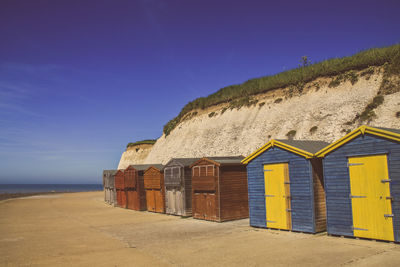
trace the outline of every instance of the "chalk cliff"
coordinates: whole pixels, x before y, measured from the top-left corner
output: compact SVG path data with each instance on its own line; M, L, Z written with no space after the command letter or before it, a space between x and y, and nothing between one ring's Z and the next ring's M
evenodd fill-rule
M372 126L400 128L400 86L399 77L391 77L389 86L382 67L374 67L367 71L363 70L356 72L357 81L344 79L337 83L332 83L339 77L322 77L308 83L301 88L290 87L276 89L253 97L251 106L245 106L231 109L228 103L213 106L204 110L196 110L193 115L182 120L168 136L162 135L153 146L148 148L138 157L130 150L126 151L122 156L119 168L136 163L166 163L171 157L193 157L212 156L247 155L264 144L271 138L281 139L290 137L295 139L333 141L362 124L367 124Z

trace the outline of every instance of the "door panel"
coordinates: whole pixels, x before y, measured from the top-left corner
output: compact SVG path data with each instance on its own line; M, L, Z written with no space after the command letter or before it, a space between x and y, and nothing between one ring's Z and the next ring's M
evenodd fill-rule
M216 208L216 195L214 194L207 193L205 194L206 210L206 214L205 216L207 220L215 220L217 219Z
M291 228L290 201L290 189L289 182L288 163L280 163L278 164L270 164L264 165L265 193L266 213L267 227L274 228L290 230Z
M169 214L174 214L174 213L173 206L174 208L173 201L173 191L171 190L167 190L166 193L166 212Z
M195 193L193 196L195 206L194 207L194 215L192 215L196 218L203 219L204 217L205 212L204 209L204 204L203 198L204 198L203 194L199 193Z
M165 212L164 211L164 201L163 199L161 190L153 190L155 199L155 211L161 213Z
M154 191L152 190L146 190L146 194L147 208L148 211L153 211L154 213L155 209L155 202Z
M176 191L176 204L175 208L176 206L176 211L177 215L183 215L183 205L182 192L180 191Z
M389 217L392 213L392 206L390 196L390 186L388 174L387 159L386 155L379 155L375 156L355 157L348 158L349 168L352 206L353 218L354 236L394 241L393 226L393 217Z

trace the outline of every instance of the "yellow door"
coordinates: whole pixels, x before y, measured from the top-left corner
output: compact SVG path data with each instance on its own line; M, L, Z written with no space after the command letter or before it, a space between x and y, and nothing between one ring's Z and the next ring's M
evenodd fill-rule
M353 219L354 236L360 237L394 241L393 224L393 219L388 172L387 161L386 155L378 155L376 156L354 157L349 158L348 163L350 176L351 196Z
M265 192L266 214L267 228L274 228L290 230L291 228L290 203L290 190L289 186L288 163L280 163L278 164L272 164L264 165Z

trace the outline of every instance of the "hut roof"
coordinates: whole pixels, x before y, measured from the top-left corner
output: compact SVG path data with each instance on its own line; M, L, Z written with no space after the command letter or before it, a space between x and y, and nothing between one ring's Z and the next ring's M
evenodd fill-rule
M162 170L164 166L165 165L159 164L141 164L139 165L131 165L128 167L132 167L139 171L144 171L151 167L154 167L160 170Z
M334 142L333 143L317 152L315 155L319 157L324 157L331 152L337 148L349 142L360 135L368 134L373 135L400 142L400 129L383 128L379 127L374 127L363 125L354 130L343 137Z
M245 158L242 156L226 156L222 157L222 156L220 157L205 157L201 158L196 161L192 163L190 167L194 166L195 165L200 161L202 160L206 160L214 163L218 165L229 164L236 164L241 163L241 161Z
M306 140L288 140L279 139L275 140L286 144L290 146L296 147L305 151L309 152L313 154L317 152L323 148L329 145L329 143L327 142L322 141Z
M199 160L201 158L172 158L167 162L169 163L165 164L164 168L168 166L170 163L175 162L179 164L184 167L188 167L193 163Z
M316 152L325 147L329 145L329 143L322 141L300 140L278 140L272 139L267 143L263 146L252 153L249 156L242 160L242 164L248 164L252 160L258 156L265 151L273 147L278 147L294 153L307 158L312 158Z
M119 170L103 170L103 174L108 174L115 175L115 173Z

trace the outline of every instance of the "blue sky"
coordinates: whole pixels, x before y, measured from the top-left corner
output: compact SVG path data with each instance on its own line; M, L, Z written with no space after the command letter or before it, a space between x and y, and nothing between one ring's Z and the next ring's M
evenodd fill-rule
M239 1L129 0L56 0L1 0L0 8L0 183L100 183L102 169L116 168L121 154L128 142L161 137L163 125L177 114L186 103L198 97L207 95L225 86L243 82L251 78L277 73L297 66L301 57L307 55L314 62L330 58L350 55L364 49L391 45L400 42L400 2L395 0L369 1Z

